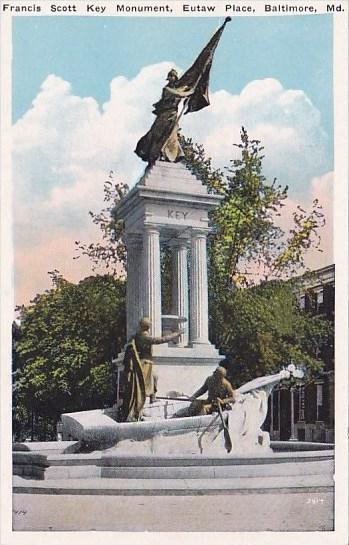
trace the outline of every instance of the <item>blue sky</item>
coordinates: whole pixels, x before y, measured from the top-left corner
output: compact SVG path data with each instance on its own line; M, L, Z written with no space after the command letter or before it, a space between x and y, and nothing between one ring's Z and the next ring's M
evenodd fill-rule
M16 303L22 303L49 286L47 271L57 269L69 280L76 281L91 273L90 263L82 259L73 261L75 239L90 242L98 240L99 234L89 217L89 209L97 212L103 207L103 183L111 169L130 186L137 182L146 166L133 152L137 141L149 128L153 120L151 104L159 99L167 72L173 65L183 70L189 67L215 30L222 22L222 18L90 17L20 17L13 17L13 177L16 194L15 209ZM327 227L322 236L323 254L313 254L307 265L314 269L332 263L333 105L332 82L332 15L315 16L237 17L227 26L216 51L210 81L210 107L181 119L184 134L203 144L214 165L223 168L239 151L232 144L238 142L241 126L245 125L251 138L260 139L265 149L263 172L267 178L289 186L289 198L279 222L286 231L290 228L292 213L298 203L307 209L314 198L318 198L326 211Z
M143 66L169 60L184 68L188 67L214 30L223 20L216 18L197 18L53 17L15 17L13 24L13 119L17 119L27 110L45 78L53 73L72 83L72 91L80 96L93 96L100 104L108 99L110 80L118 74L133 78ZM270 77L279 80L285 88L302 89L320 111L324 128L331 135L333 128L332 76L332 15L318 15L317 16L247 17L236 18L227 26L216 53L211 78L212 90L223 88L234 94L239 92L251 80Z

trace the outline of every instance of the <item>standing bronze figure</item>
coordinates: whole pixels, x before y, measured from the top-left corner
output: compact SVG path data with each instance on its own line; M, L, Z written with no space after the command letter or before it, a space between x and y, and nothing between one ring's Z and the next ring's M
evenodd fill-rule
M121 421L132 420L139 420L142 414L142 410L148 395L151 403L155 400L157 389L157 377L153 370L152 353L152 346L156 344L161 344L166 343L179 337L184 331L183 329L161 337L152 337L149 332L151 323L149 318L145 317L140 320L138 329L135 335L130 341L126 347L123 365L124 369L121 376L121 382L120 389L122 400L122 404L119 410L119 416Z
M136 154L150 165L154 164L157 159L173 162L177 161L184 155L178 140L178 122L181 115L197 111L209 105L208 89L210 72L214 53L226 24L231 18L227 17L222 25L216 32L190 68L179 78L176 70L172 69L167 76L168 83L163 89L161 99L153 105L156 118L151 128L138 142L135 150ZM184 98L184 105L182 111L178 113L179 105Z

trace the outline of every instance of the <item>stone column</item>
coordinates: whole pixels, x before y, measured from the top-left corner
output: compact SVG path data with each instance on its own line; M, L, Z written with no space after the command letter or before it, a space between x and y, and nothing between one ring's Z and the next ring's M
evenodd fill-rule
M333 428L334 426L334 410L335 402L334 397L335 387L334 374L334 370L333 372L332 370L328 376L328 422L330 427Z
M177 239L174 243L172 248L173 268L172 291L172 311L174 315L188 318L188 265L187 261L188 255L188 249L186 240ZM188 343L188 321L179 325L185 329L185 333L180 336L178 340L178 346L186 346Z
M278 388L278 396L277 400L278 406L278 440L280 440L281 432L281 395L280 388Z
M272 391L270 395L270 411L271 409L270 418L270 433L272 438L273 438L274 432L274 392Z
M127 280L126 303L127 329L127 337L128 339L135 333L143 310L140 307L141 294L140 283L142 263L142 242L141 238L134 235L128 235L126 239L127 253Z
M159 229L146 225L143 238L143 267L142 271L143 279L143 310L144 316L148 316L151 321L151 336L161 336L162 332L161 321L161 279L160 256L160 234Z
M289 440L290 441L296 441L298 440L296 436L295 425L294 403L294 391L295 391L294 387L290 387L290 408L291 428L291 434Z
M191 241L191 263L190 300L191 304L190 311L190 341L194 344L208 344L208 295L207 272L206 231L193 229Z

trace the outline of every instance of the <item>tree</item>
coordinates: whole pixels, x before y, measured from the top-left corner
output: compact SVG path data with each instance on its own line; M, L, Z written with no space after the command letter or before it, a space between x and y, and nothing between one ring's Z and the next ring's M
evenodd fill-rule
M209 192L223 196L220 206L210 213L211 234L208 241L209 271L209 312L211 340L228 356L226 365L235 386L257 376L277 371L291 361L304 367L309 380L322 369L321 350L334 337L331 326L324 316L315 316L302 312L297 306L295 281L284 281L292 277L304 266L304 255L309 248L319 248L319 232L325 220L319 204L316 200L309 211L298 206L293 215L293 226L287 234L276 223L287 198L287 187L283 188L275 180L268 182L263 174L263 148L258 140L250 140L246 130L241 128L241 141L237 146L241 156L231 160L225 171L213 168L211 158L207 157L203 147L181 136L187 167L202 180ZM77 256L86 255L92 260L94 270L100 265L110 270L113 275L90 276L75 285L64 280L56 270L51 273L53 288L36 296L30 305L19 307L21 325L14 332L14 380L14 428L18 438L36 427L45 435L55 437L55 425L61 413L110 406L114 400L114 375L111 360L121 349L125 341L125 281L122 275L126 260L126 250L123 240L123 224L114 219L113 210L129 189L125 184L115 181L113 171L104 185L105 208L99 213L90 212L92 220L102 231L102 241L93 245L76 241ZM171 278L171 260L165 248L162 255L162 280ZM170 302L169 281L164 281L164 311Z
M231 160L226 173L213 167L202 146L195 144L189 139L182 138L188 168L203 181L209 191L223 196L222 204L211 213L212 234L209 239L209 310L211 339L223 352L232 356L235 376L239 382L267 373L277 371L280 366L291 359L309 368L310 375L322 366L318 356L318 346L322 346L327 340L329 332L328 323L299 313L294 288L276 280L293 277L304 265L304 255L309 248L319 248L319 231L325 220L318 202L314 200L312 208L308 212L299 206L293 213L293 226L287 235L276 223L286 202L288 187L282 188L275 180L268 182L262 172L263 148L258 140L250 140L246 130L241 128L241 141L237 146L241 153L241 158ZM304 342L305 329L318 340L315 347L310 347ZM289 328L285 329L286 315Z
M263 279L288 278L296 274L304 265L304 255L309 248L316 248L321 252L319 231L326 221L318 201L314 200L311 209L307 211L299 206L293 213L293 226L287 235L277 224L277 219L280 215L287 199L288 187L281 187L275 179L271 182L267 181L262 172L263 148L259 140L250 140L246 130L242 126L240 143L235 145L241 152L241 158L231 160L225 171L213 168L211 158L207 157L203 145L193 144L192 140L181 136L180 140L185 156L185 164L206 186L209 192L221 195L223 199L219 207L212 211L210 215L212 234L209 240L210 270L210 289L219 290L225 286L237 285L250 286ZM104 185L104 200L107 206L99 213L90 212L93 222L100 227L102 234L102 242L93 244L76 241L77 259L82 255L87 255L92 261L94 266L103 265L118 273L126 261L126 251L123 240L123 224L114 219L113 210L127 192L128 186L121 182L115 182L113 171Z
M231 291L229 296L225 298L222 313L226 320L217 333L217 344L227 356L227 367L233 382L239 385L256 377L277 372L284 366L291 363L301 367L306 372L305 381L311 381L323 369L323 363L319 356L324 346L331 341L333 334L333 328L330 321L319 315L310 315L298 308L296 293L297 289L296 281L285 282L278 279L245 289L239 288Z
M242 126L241 133L241 142L235 145L241 152L241 158L231 160L229 166L225 168L226 173L212 167L211 158L207 158L203 146L193 143L191 139L181 138L181 143L184 150L187 166L206 186L209 192L221 195L223 199L219 207L212 211L210 216L212 231L209 244L211 279L211 288L235 285L250 286L261 280L291 277L304 266L304 254L310 247L319 249L319 229L324 225L325 219L318 201L314 200L310 212L298 206L293 215L293 226L287 235L277 224L277 219L280 215L288 194L288 186L282 187L275 179L270 183L262 173L263 149L259 140L250 140L246 130Z
M55 434L54 425L61 413L95 408L112 405L115 397L114 390L115 383L112 359L121 349L125 341L125 282L108 275L88 277L76 284L69 283L55 271L51 274L54 287L44 293L37 295L30 305L19 307L21 327L15 343L14 396L14 406L16 406L15 425L20 432L18 424L21 418L34 416L46 419Z

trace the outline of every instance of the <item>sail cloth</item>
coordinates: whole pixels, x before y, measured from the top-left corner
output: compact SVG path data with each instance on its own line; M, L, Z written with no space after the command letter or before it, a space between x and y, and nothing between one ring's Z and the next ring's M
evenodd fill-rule
M138 141L135 152L140 158L152 165L161 156L165 161L175 162L184 155L178 140L178 123L179 119L178 110L179 105L184 98L185 102L185 113L195 112L209 105L208 91L210 71L212 64L214 53L226 24L231 19L227 17L221 26L212 37L206 46L201 52L191 67L185 72L181 78L171 82L163 88L161 99L154 106L153 112L156 118L149 131Z
M146 398L146 384L141 361L136 346L135 341L133 338L126 346L123 364L124 368L120 378L121 382L120 388L120 392L122 399L122 404L119 412L121 421L132 420L139 420Z
M198 111L210 104L208 92L209 90L209 78L214 54L226 24L232 19L228 16L222 25L215 33L189 69L182 75L177 82L177 87L187 87L193 89L193 93L186 101L186 105L185 114Z

